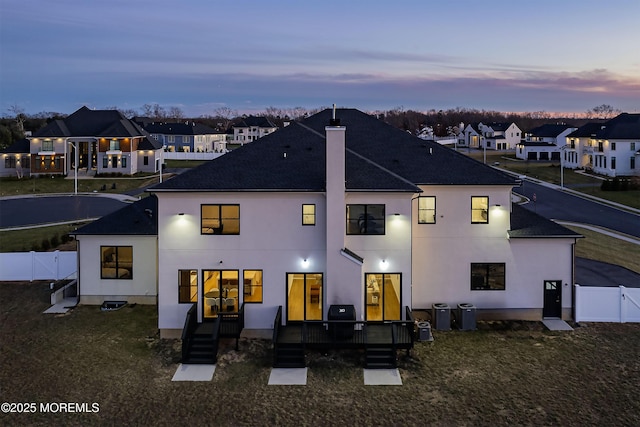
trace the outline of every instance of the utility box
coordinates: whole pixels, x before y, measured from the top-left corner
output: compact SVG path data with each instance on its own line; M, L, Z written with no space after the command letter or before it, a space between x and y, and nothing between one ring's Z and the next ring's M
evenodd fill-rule
M476 307L472 304L466 303L462 303L458 304L457 313L457 318L458 328L461 330L476 330Z
M429 322L425 321L420 321L422 322L417 322L418 336L418 341L433 341L433 337L431 331L431 326Z
M434 322L434 326L435 330L440 330L442 331L451 329L451 311L449 305L444 303L434 303L432 306L432 321Z
M329 322L329 332L332 337L338 340L344 340L353 338L356 316L355 305L330 305L327 318L330 321L339 320L343 322Z

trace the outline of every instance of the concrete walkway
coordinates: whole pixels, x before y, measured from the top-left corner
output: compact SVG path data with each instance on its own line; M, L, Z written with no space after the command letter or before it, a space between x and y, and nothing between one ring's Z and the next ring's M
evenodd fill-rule
M551 331L573 331L573 328L563 320L559 319L545 319L541 322Z
M71 309L77 307L77 298L65 298L60 302L55 304L43 312L43 314L63 314L67 313Z

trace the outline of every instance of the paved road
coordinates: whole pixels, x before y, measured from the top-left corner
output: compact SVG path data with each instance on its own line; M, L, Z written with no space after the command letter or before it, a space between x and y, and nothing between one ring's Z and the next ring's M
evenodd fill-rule
M522 206L547 218L594 225L603 227L640 238L640 216L611 207L545 186L528 181L525 181L520 188L515 188L513 191L528 198L532 201ZM533 201L534 193L536 201Z
M12 198L0 200L0 228L12 227L69 221L101 217L118 209L125 206L125 202L116 198L95 196L71 195L67 196L36 197L24 198Z

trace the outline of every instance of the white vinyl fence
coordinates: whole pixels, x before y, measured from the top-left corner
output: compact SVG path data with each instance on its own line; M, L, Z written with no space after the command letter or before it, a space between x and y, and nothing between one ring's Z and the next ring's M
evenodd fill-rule
M77 253L73 251L32 252L4 253L0 253L0 281L23 281L46 280L60 280L68 277L77 272Z
M224 155L224 153L206 152L164 152L163 155L164 160L211 160Z
M575 312L576 322L616 322L620 323L631 322L640 322L640 288L628 288L624 286L614 287L592 287L582 286L575 284Z

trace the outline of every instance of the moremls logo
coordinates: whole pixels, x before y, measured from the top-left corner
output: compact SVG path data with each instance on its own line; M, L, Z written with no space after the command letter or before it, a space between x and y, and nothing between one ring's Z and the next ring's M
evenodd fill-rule
M40 403L40 412L43 413L98 413L100 409L99 404L95 402L91 403L85 402L50 402L46 403Z

